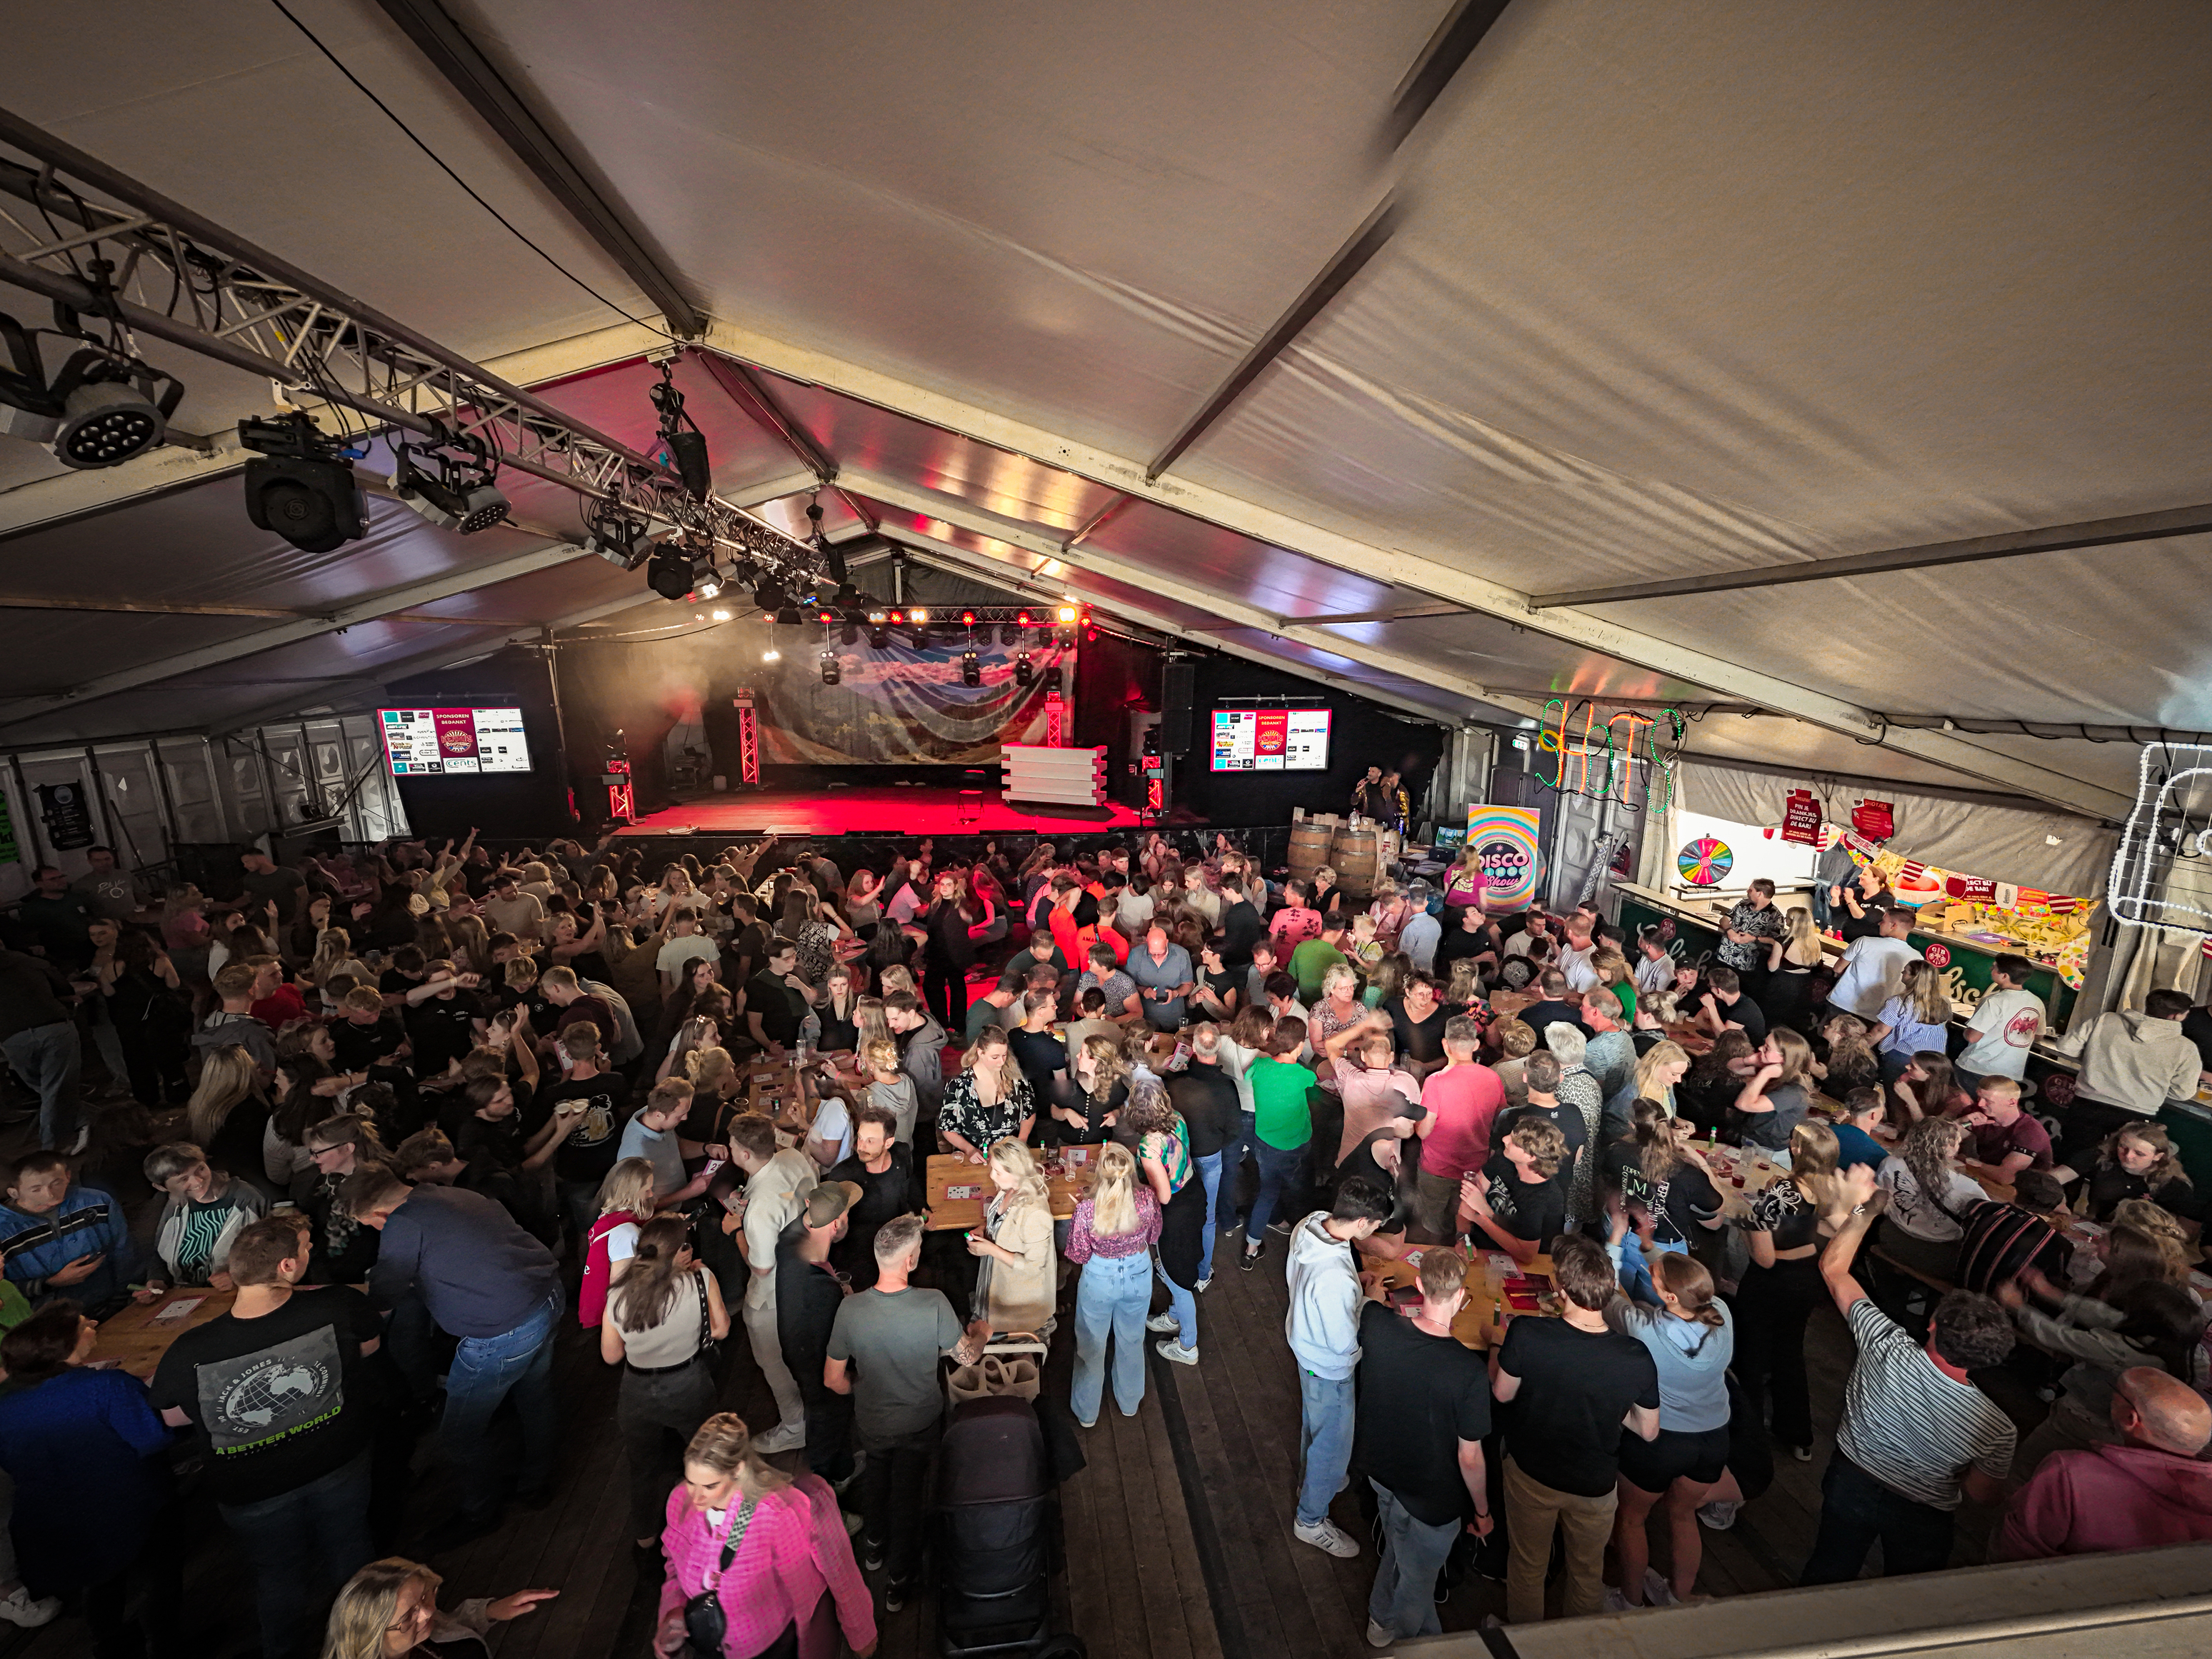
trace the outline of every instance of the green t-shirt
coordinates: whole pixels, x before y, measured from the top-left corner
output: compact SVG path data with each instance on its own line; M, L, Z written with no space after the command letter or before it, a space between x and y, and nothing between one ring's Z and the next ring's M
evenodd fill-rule
M1306 1145L1313 1134L1308 1091L1318 1082L1315 1073L1302 1064L1262 1057L1254 1060L1247 1074L1254 1101L1255 1132L1261 1141L1279 1151L1293 1150Z
M1304 940L1293 950L1288 969L1299 983L1301 1000L1311 1006L1321 994L1324 977L1330 968L1348 960L1342 951L1318 938Z

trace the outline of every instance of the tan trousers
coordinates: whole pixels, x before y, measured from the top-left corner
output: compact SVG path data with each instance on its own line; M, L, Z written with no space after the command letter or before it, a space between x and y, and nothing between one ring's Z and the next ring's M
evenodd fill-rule
M1565 1528L1566 1556L1562 1616L1571 1618L1599 1613L1603 1602L1602 1564L1618 1503L1617 1491L1595 1498L1556 1491L1529 1479L1509 1455L1504 1468L1504 1493L1510 1545L1507 1585L1509 1623L1537 1623L1544 1618L1546 1579L1555 1524Z
M747 1305L743 1309L743 1322L748 1335L752 1353L764 1376L779 1413L779 1426L787 1425L794 1431L804 1431L805 1410L802 1396L781 1355L775 1307L772 1302L763 1310Z

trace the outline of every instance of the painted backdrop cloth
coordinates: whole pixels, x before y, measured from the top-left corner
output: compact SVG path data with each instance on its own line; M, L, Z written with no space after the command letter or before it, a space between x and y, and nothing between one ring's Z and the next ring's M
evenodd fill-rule
M1000 645L995 629L978 629L974 646L982 677L980 686L963 685L960 657L968 646L957 636L924 653L896 642L879 650L868 645L866 632L850 646L810 628L806 643L785 648L781 662L756 679L756 703L763 763L822 765L899 763L984 765L997 762L1002 744L1040 744L1044 740L1049 671L1060 669L1065 696L1075 683L1075 650L1042 643L1043 635L1028 631L1019 645ZM823 650L834 653L842 676L838 685L824 684L821 674ZM1027 687L1016 682L1017 659L1026 653L1034 673Z

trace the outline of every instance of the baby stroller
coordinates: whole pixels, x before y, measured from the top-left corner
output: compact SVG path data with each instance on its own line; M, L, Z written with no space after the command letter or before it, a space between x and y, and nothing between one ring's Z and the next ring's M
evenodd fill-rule
M965 1402L955 1410L941 1445L933 1507L941 1649L947 1659L971 1659L972 1655L1035 1654L1048 1637L1050 1528L1054 1497L1047 1468L1043 1431L1030 1401L1014 1395L995 1395Z

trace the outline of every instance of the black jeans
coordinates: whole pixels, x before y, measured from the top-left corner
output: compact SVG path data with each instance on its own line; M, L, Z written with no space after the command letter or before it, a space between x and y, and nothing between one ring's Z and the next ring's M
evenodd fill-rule
M860 1435L860 1444L869 1456L860 1483L866 1536L884 1545L889 1577L902 1583L911 1580L919 1567L929 1465L942 1432L942 1423L933 1421L927 1427L908 1435L885 1438Z
M703 1358L697 1358L684 1370L646 1374L626 1367L617 1397L616 1423L625 1445L630 1481L632 1537L658 1539L665 1524L668 1498L682 1475L682 1449L715 1408L715 1387L710 1370Z
M854 1460L851 1447L852 1397L829 1390L820 1381L821 1365L812 1365L813 1377L793 1371L805 1408L807 1465L812 1473L834 1484L844 1480L853 1471Z
M1897 1494L1838 1452L1833 1453L1822 1482L1824 1498L1814 1547L1798 1582L1802 1586L1845 1582L1856 1578L1875 1541L1879 1538L1884 1552L1884 1576L1941 1571L1949 1565L1954 1526L1954 1515Z
M2077 1097L2059 1115L2060 1130L2059 1153L2078 1170L2088 1167L2075 1160L2075 1155L2092 1151L2115 1130L2155 1122L2155 1118L2118 1106Z
M1762 1407L1771 1402L1771 1431L1777 1439L1793 1446L1811 1446L1814 1438L1804 1346L1807 1325L1813 1311L1827 1298L1815 1258L1779 1261L1771 1267L1747 1267L1734 1304L1737 1319L1735 1370L1755 1423Z
M948 1032L963 1030L969 1000L965 969L943 965L925 957L919 986L927 1009Z

